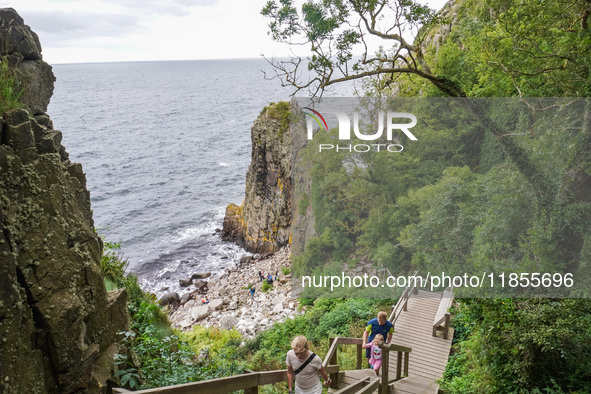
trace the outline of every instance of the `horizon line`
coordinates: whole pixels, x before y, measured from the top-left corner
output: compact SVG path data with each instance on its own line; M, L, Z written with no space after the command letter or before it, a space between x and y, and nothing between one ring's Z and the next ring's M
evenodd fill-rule
M104 61L92 61L70 62L58 62L52 63L48 62L51 66L58 65L72 65L95 64L122 63L131 63L154 62L180 62L185 61L189 62L196 61L213 61L236 60L265 60L265 56L261 55L257 57L222 58L213 58L191 59L169 59L147 60L126 60ZM289 56L279 56L277 57L273 57L273 59L289 59Z

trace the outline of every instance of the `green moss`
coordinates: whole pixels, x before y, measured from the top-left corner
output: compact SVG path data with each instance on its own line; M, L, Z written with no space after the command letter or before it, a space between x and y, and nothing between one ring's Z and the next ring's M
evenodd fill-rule
M280 127L277 133L280 139L289 127L291 119L290 103L286 102L279 102L278 104L272 103L267 107L264 108L261 114L267 113L270 118L276 120L280 123Z

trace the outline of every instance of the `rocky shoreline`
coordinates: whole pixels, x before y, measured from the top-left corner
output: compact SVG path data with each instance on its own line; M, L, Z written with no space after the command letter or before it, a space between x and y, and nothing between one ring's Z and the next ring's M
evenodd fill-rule
M270 327L274 323L303 313L298 311L298 299L291 296L291 268L290 249L288 245L276 253L260 258L253 256L243 256L236 266L227 270L221 277L208 280L198 279L194 285L199 288L182 296L182 302L172 303L169 308L169 317L173 327L186 331L197 325L227 329L235 328L239 332L247 339ZM278 280L274 280L272 286L266 292L262 291L263 283L259 277L259 270L266 276L271 273L274 279L277 273ZM250 294L249 285L255 288L254 298ZM206 295L210 303L202 304L201 300Z

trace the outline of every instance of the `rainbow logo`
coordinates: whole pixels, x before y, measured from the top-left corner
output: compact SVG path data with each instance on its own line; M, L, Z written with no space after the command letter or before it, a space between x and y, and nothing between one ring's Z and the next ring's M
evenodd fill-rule
M303 109L307 110L312 112L313 113L303 112L307 115L313 118L318 124L321 130L324 124L324 127L325 131L328 131L328 127L326 122L322 115L318 112L308 107L304 107ZM321 119L322 123L320 121Z

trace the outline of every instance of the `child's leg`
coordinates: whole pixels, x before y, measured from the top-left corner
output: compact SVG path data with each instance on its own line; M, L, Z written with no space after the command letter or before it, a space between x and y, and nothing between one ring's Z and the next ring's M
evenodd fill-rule
M376 360L373 367L374 371L377 377L379 375L379 371L382 363L381 360Z

